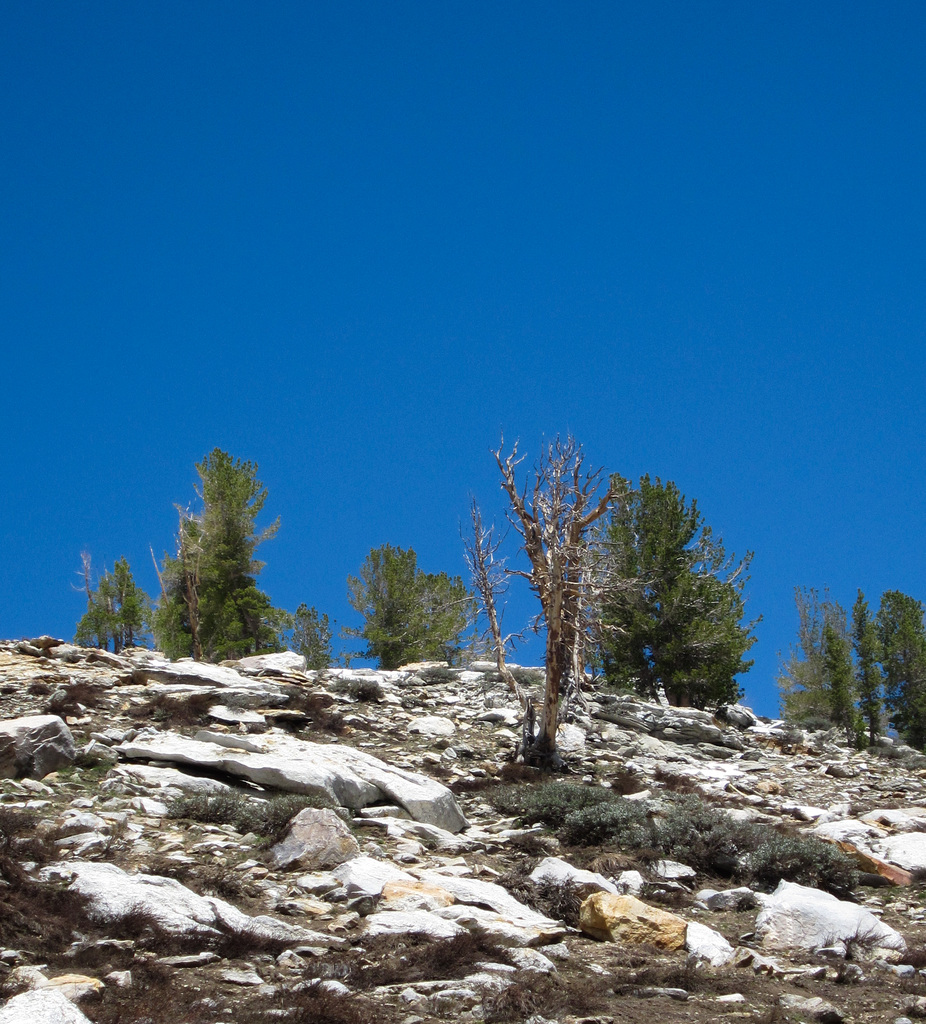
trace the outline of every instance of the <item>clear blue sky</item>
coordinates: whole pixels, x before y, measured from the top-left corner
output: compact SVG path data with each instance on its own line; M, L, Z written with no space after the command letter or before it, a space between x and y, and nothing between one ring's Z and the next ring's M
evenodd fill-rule
M2 399L1 403L0 636L71 635L85 603L75 586L83 548L100 568L126 555L145 589L157 590L148 544L160 555L171 546L178 504L193 498L194 463L215 446L258 463L281 532L263 548L262 586L280 607L309 602L344 624L357 624L344 584L374 545L414 547L425 570L463 573L459 527L473 493L489 516L504 508L491 451L503 433L535 458L542 437L573 431L594 463L634 478L645 472L677 482L735 553L755 550L748 612L762 615L746 702L775 714L777 654L795 635L794 586L827 586L844 604L894 588L926 599L924 424L926 9L921 3L714 3L100 2L11 0L0 9ZM523 592L508 610L510 623L534 610Z

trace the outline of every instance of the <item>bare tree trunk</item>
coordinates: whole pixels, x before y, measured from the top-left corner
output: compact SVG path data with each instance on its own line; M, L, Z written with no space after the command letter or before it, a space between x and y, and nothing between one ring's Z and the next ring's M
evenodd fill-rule
M584 455L572 437L548 445L536 467L532 495L528 500L526 487L520 492L515 479L515 467L523 460L517 459L517 444L503 461L500 447L494 454L502 476L502 487L511 502L510 521L523 537L523 548L531 564L530 572L508 570L508 574L526 577L538 596L547 630L545 670L545 696L539 731L529 750L521 751L525 761L550 766L563 764L556 752L556 736L563 679L572 665L575 685L580 686L579 666L584 670L582 636L584 632L583 601L587 599L587 544L585 539L588 528L608 510L613 494L611 487L595 502L602 471L582 474Z
M473 526L473 540L464 542L466 559L489 626L489 634L495 655L497 670L508 687L517 697L523 710L528 709L526 696L506 663L506 649L513 636L503 637L497 609L496 596L508 588L504 574L495 563L495 557L502 540L493 538L494 526L485 530L480 510L474 498L471 505L471 515Z

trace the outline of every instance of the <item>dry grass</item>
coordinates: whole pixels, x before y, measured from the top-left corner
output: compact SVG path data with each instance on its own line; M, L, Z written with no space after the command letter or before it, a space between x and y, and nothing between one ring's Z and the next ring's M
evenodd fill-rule
M208 693L198 693L175 695L161 692L142 704L134 706L128 712L131 717L139 719L152 719L164 728L175 728L201 726L208 722L208 711L215 703L215 696Z
M445 940L435 940L413 935L395 936L384 936L378 939L365 941L363 952L355 952L344 975L346 981L353 986L366 989L382 985L462 978L476 970L476 965L484 961L510 963L506 950L487 938L467 933Z
M38 952L43 956L62 952L72 941L72 929L89 925L84 898L62 886L37 882L15 861L5 855L0 858L0 946Z

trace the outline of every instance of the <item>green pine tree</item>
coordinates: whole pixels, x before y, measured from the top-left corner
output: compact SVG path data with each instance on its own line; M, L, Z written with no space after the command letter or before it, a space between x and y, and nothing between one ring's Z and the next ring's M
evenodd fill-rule
M320 615L314 606L310 607L303 603L298 607L293 620L292 649L306 658L307 669L319 671L328 668L333 662L332 642L333 632L327 614Z
M863 593L859 589L852 616L852 639L856 662L855 673L860 715L866 724L869 742L874 743L881 731L881 721L883 708L882 693L883 678L879 664L881 653L877 625L871 615Z
M475 601L459 577L450 578L446 573L428 574L418 568L416 552L387 544L371 551L361 567L358 577L348 577L348 601L364 618L364 627L345 629L346 634L364 639L367 645L361 656L376 659L383 669L394 669L408 663L424 660L446 660L451 663L459 659L463 634L475 619Z
M254 559L256 548L277 532L279 520L259 531L255 525L268 493L257 477L257 465L239 460L216 448L195 466L201 482L197 491L202 507L198 513L178 507L179 522L175 557L165 556L161 574L162 594L154 619L155 638L159 646L171 657L189 656L213 662L281 648L281 614L256 584L256 578L264 564Z
M855 705L855 683L851 652L851 644L847 633L845 614L842 608L841 620L833 616L823 624L823 656L830 720L844 731L847 742L851 745L858 745L860 720Z
M845 724L847 714L846 701L854 702L854 686L849 685L849 697L844 692L848 686L844 677L845 659L848 642L845 610L824 591L822 598L815 588L795 588L795 603L798 614L798 638L781 664L778 681L783 717L790 722L807 727L828 727ZM834 693L832 673L835 669L837 675Z
M898 591L888 591L882 597L877 617L878 636L880 644L886 703L889 710L891 723L908 743L920 749L926 748L926 632L923 603Z
M744 622L745 607L744 588L752 553L739 561L727 556L722 541L714 538L694 500L689 504L673 482L652 481L648 475L641 478L638 489L620 476L613 477L614 509L604 535L617 579L636 581L636 586L619 586L603 603L600 615L600 659L606 679L614 685L633 690L652 700L664 694L671 703L704 707L734 702L742 695L735 676L748 670L753 663L743 657L756 641L751 631L759 620Z
M129 564L124 557L117 561L112 572L104 571L94 591L90 586L90 557L84 553L84 573L88 604L87 611L77 624L74 641L81 645L108 649L111 642L116 653L127 647L132 646L146 637L151 613L150 599L135 583Z

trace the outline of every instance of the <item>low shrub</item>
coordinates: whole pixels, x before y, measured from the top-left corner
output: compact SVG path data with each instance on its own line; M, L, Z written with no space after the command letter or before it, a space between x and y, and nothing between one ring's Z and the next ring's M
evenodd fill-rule
M653 841L653 827L645 807L636 802L616 798L611 800L591 804L567 814L558 833L562 841L568 844L586 846L612 843L627 849L637 849L651 845Z
M332 808L332 802L319 795L280 793L266 799L253 797L236 790L223 793L211 794L193 794L177 798L168 805L168 816L174 818L181 818L214 824L229 824L241 833L252 832L262 837L267 845L279 840L293 817L306 807Z
M383 696L383 692L381 684L374 678L355 678L350 680L348 687L348 694L356 700L362 702L379 701Z
M737 871L739 857L754 849L764 831L753 825L736 822L723 812L692 796L682 796L669 804L662 817L654 823L654 845L667 857L679 860L701 872L729 877Z
M850 858L834 846L812 836L798 835L735 819L692 794L675 794L667 798L659 816L651 818L649 804L625 799L610 789L565 782L553 782L538 786L514 785L501 786L485 795L501 813L517 817L521 825L544 824L566 845L586 847L612 845L646 860L658 857L675 859L706 875L728 877L764 888L773 888L782 879L823 889L838 894L848 892L858 884L858 875Z
M851 858L834 845L809 836L783 834L774 830L763 830L762 840L746 860L747 869L751 883L774 888L782 878L800 884L824 889L838 895L850 892L858 883L858 872Z
M490 801L501 813L517 817L522 825L543 824L555 830L560 830L569 814L587 807L616 801L621 799L610 789L565 782L552 782L539 786L510 785L501 787L489 796Z
M386 936L364 942L362 956L353 959L343 977L353 988L368 989L382 985L462 978L474 972L479 964L487 961L505 963L511 963L506 949L487 937L467 932L452 938L437 941L416 935Z

